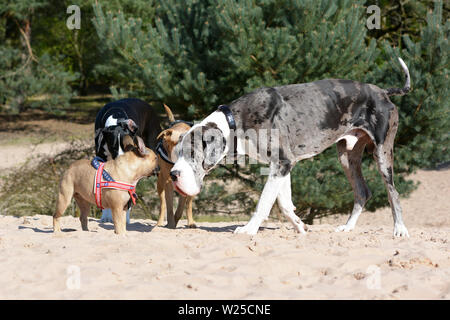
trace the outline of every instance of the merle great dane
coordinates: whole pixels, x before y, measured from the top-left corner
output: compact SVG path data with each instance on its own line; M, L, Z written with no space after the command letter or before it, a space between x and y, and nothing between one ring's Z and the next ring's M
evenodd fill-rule
M304 224L294 212L295 208L291 199L290 171L297 161L317 155L333 144L337 143L338 156L347 177L354 191L354 205L351 215L346 224L338 227L335 231L349 231L354 229L356 222L371 194L363 177L361 169L362 154L365 149L372 153L387 190L394 221L394 236L408 236L408 232L403 222L398 193L394 187L393 172L393 146L398 124L398 111L388 96L407 94L410 89L410 76L406 64L399 58L400 63L406 76L406 82L403 88L382 89L375 85L348 80L333 79L321 80L309 83L288 85L270 88L262 88L236 99L227 106L222 106L193 127L181 139L176 151L178 157L171 171L171 175L175 189L181 194L193 196L200 192L204 176L227 155L248 155L263 163L269 163L269 175L257 205L256 211L246 225L236 229L234 233L256 234L262 222L267 219L276 199L281 211L293 225L297 232L305 233ZM254 136L238 134L252 129L257 132L264 130L270 131L268 142L272 147L266 152L258 148ZM209 129L215 132L210 138L204 138ZM248 149L252 146L257 151L252 154ZM199 135L201 143L193 143Z
M95 147L96 155L100 157L105 161L115 158L123 153L123 139L127 134L135 140L135 144L144 149L142 144L155 151L158 135L161 131L160 119L152 107L142 100L134 98L127 98L111 102L105 105L97 114L95 122ZM112 222L111 209L104 209L102 215L101 222ZM129 223L130 208L127 212L127 223Z

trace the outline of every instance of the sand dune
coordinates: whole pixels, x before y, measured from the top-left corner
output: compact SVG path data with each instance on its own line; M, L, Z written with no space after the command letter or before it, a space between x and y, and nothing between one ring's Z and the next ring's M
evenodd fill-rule
M231 234L235 227L244 223L198 223L198 229L184 229L185 221L175 230L155 227L155 221L132 219L125 237L114 235L112 224L103 224L95 219L89 219L90 232L83 232L77 219L69 216L63 217L62 226L68 231L56 236L51 232L52 220L50 216L13 217L0 215L0 299L325 299L450 299L450 249L449 245L450 225L448 196L449 192L450 170L439 171L421 171L413 177L423 183L409 199L403 199L404 215L411 237L407 239L393 239L392 234L392 218L388 208L372 213L364 212L355 230L350 233L335 233L333 228L346 221L346 216L330 217L311 226L306 236L296 234L288 223L268 222L255 237Z

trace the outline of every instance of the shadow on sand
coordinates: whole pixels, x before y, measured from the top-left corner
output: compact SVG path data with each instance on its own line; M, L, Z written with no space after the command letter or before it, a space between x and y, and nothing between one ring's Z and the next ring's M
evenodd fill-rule
M146 232L150 232L153 230L154 226L147 224L139 222L134 222L127 224L126 229L127 231ZM98 222L98 226L106 230L114 230L114 225L111 223L103 223L99 221L101 220L93 220Z
M45 230L34 227L19 226L18 228L19 230L28 229L35 231L33 232L44 233L53 233L53 228L51 227L44 228L47 230ZM63 228L62 227L61 232L72 232L77 231L77 229L69 228Z

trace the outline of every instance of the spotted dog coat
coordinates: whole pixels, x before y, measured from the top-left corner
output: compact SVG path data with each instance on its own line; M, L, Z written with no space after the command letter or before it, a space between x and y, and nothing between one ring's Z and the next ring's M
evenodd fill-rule
M362 175L361 168L362 154L365 148L373 154L387 189L394 220L394 235L399 236L407 236L408 232L402 220L402 213L393 179L393 144L398 124L398 112L395 106L389 99L390 95L407 93L410 88L409 72L404 62L399 59L407 79L404 88L381 89L375 85L348 80L334 79L321 80L309 83L288 85L270 88L262 88L238 98L228 105L234 117L237 129L247 130L252 129L257 131L278 129L279 135L279 143L276 157L270 152L257 151L259 161L270 163L270 173L254 214L248 224L236 229L236 233L256 234L260 225L268 216L276 199L281 210L292 223L298 232L304 232L304 225L294 212L295 208L291 200L290 171L297 161L317 155L336 142L340 161L355 193L355 203L351 216L346 225L338 227L337 231L349 231L353 229L357 219L367 201L371 195ZM187 194L199 193L204 175L211 169L203 164L208 155L197 147L195 156L184 155L179 158L172 170L178 175L173 179L176 186ZM187 137L214 125L219 132L218 139L222 138L227 141L227 147L224 153L230 150L231 134L221 111L216 111L192 128ZM258 145L250 139L237 138L239 154L249 154L241 147L249 142ZM184 182L195 177L196 184Z

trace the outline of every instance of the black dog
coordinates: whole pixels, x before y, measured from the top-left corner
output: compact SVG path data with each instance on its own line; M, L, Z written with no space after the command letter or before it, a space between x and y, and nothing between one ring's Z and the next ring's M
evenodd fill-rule
M115 158L124 152L123 139L126 135L131 136L135 142L141 148L143 143L147 147L155 151L157 142L157 137L161 130L160 119L152 107L142 100L133 98L126 98L106 104L98 113L95 122L95 147L96 155L106 161ZM104 209L101 220L103 222L112 222L111 210ZM127 212L127 224L129 221L129 209Z
M133 98L126 98L106 104L98 113L95 122L95 145L96 155L105 160L114 159L123 152L123 147L122 140L125 135L130 135L136 142L136 137L140 137L148 148L155 150L157 141L156 137L161 132L160 119L152 107L142 100Z

